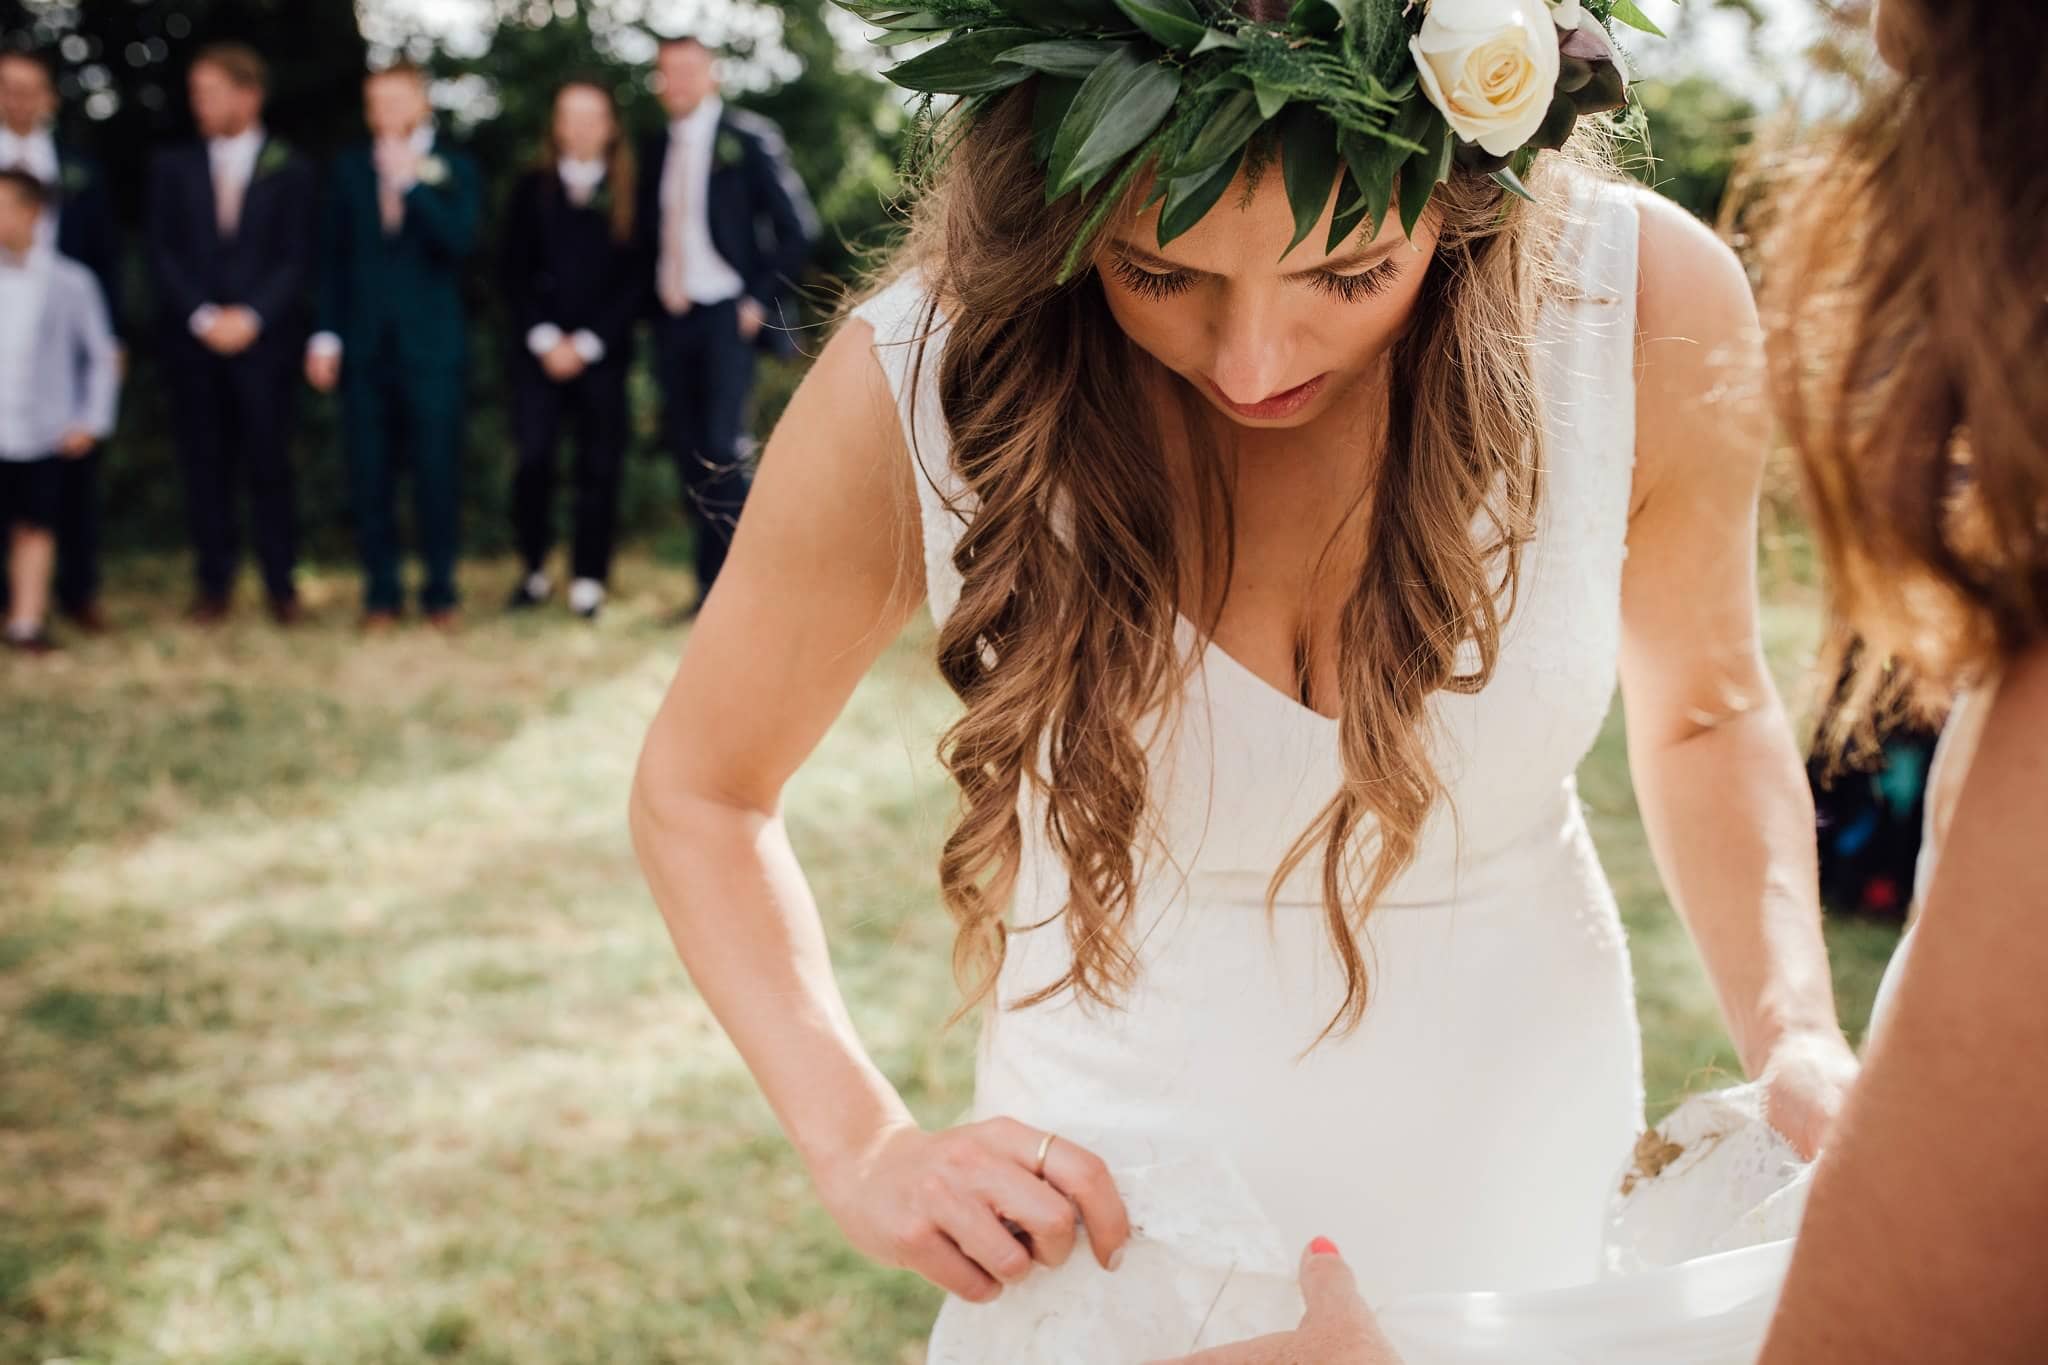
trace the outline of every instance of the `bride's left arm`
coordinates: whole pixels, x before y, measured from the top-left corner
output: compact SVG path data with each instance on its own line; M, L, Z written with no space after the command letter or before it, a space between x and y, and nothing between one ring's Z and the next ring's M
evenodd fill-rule
M1757 580L1757 505L1770 433L1759 326L1747 279L1733 254L1702 225L1667 201L1643 194L1638 315L1637 460L1623 596L1622 681L1632 774L1643 818L1665 886L1700 949L1735 1046L1749 1075L1766 1079L1771 1120L1809 1156L1819 1149L1855 1073L1855 1060L1839 1028L1819 917L1814 813L1801 758L1762 649Z

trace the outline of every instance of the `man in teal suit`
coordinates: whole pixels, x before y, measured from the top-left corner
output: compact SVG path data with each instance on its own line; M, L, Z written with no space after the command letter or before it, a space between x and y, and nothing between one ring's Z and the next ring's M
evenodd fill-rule
M464 443L467 394L467 338L462 293L463 270L480 234L481 178L470 158L436 142L424 73L407 63L372 74L365 83L365 112L372 142L339 155L332 168L323 230L318 332L308 345L308 382L325 393L340 388L359 550L365 576L364 627L375 632L395 625L403 600L394 510L396 477L402 461L412 472L419 549L426 571L419 602L430 624L449 630L457 624L456 562L459 513L458 475Z

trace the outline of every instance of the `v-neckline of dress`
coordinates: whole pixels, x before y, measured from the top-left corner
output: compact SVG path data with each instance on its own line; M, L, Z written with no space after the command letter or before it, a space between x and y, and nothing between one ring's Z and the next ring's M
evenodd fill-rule
M1279 688L1219 645L1213 638L1203 634L1183 612L1176 611L1177 626L1201 644L1203 659L1218 661L1223 671L1237 675L1254 690L1264 695L1305 720L1327 729L1334 729L1341 724L1339 717L1326 715Z

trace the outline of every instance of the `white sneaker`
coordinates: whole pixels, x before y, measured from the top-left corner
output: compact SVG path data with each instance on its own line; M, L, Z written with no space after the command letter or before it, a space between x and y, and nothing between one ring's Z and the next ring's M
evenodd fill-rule
M586 619L594 619L606 600L606 590L603 584L594 579L578 578L571 583L568 595L568 605L577 615Z

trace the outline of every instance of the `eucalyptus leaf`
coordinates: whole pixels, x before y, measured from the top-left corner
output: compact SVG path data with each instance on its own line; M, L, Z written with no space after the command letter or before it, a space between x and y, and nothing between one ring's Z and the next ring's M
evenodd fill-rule
M1210 170L1176 178L1168 182L1158 225L1158 242L1163 247L1190 229L1206 215L1222 197L1238 173L1245 150L1241 145Z
M996 58L996 62L1016 64L1047 75L1083 79L1114 52L1128 46L1094 39L1064 39L1028 43L1005 52Z
M942 45L890 68L885 74L892 82L910 90L933 94L981 94L1003 89L1029 78L1029 68L999 64L995 59L1006 51L1043 38L1037 30L1017 28L975 30L952 38Z
M1116 0L1117 7L1145 33L1169 49L1191 52L1203 43L1209 30L1188 0Z
M1294 219L1294 236L1282 254L1283 258L1310 235L1329 204L1340 166L1335 126L1314 106L1298 105L1289 109L1281 125L1283 178Z
M1128 48L1109 57L1084 81L1054 140L1048 171L1048 202L1078 188L1087 188L1101 178L1116 161L1150 137L1165 119L1180 91L1179 70L1153 61L1140 61Z
M1614 0L1610 13L1614 20L1646 33L1659 37L1665 37L1664 32L1640 10L1633 0Z

